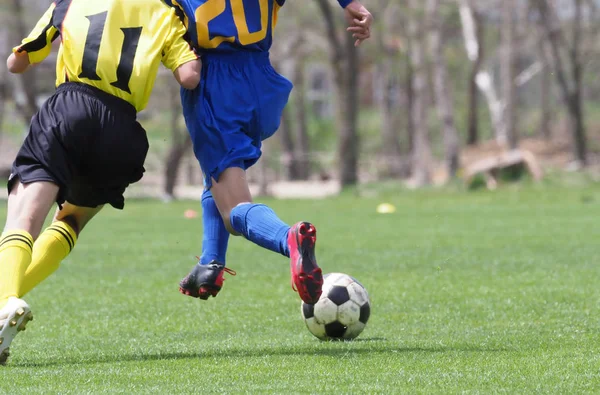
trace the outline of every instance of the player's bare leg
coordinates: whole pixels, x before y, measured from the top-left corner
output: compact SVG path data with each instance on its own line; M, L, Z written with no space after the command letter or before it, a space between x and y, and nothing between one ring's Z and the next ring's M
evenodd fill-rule
M7 210L7 218L4 229L5 233L15 229L27 231L35 240L39 234L47 215L52 207L55 203L59 188L56 184L44 181L26 184L16 183L9 194Z
M213 179L211 191L215 200L215 202L222 216L225 225L230 234L238 236L241 235L232 226L230 216L233 209L240 204L252 204L252 197L247 180L246 171L238 167L233 167L225 170L220 176L218 182Z
M65 259L75 246L80 233L86 225L104 206L99 206L94 208L82 207L66 202L56 212L52 223L39 237L34 244L31 264L27 268L20 292L20 297L25 295L47 278L58 269L61 262Z
M63 221L68 223L75 228L78 234L79 234L95 215L99 213L103 209L104 205L101 205L93 208L77 206L66 201L62 206L62 209L58 208L52 221Z
M225 261L228 242L230 235L226 228L210 190L205 190L202 195L201 201L202 211L203 232L202 239L202 252L197 263L191 271L180 283L180 292L185 295L203 299L208 299L209 296L216 296L222 286L224 280L223 275L225 271L235 276L235 272L225 267Z
M223 172L221 176L218 185L213 179L213 185L211 189L212 196L223 219L224 224L227 230L230 234L239 235L231 226L228 216L232 209L241 202L252 202L252 197L246 179L246 175L244 170L240 168L231 168ZM235 275L235 271L225 267L225 263L214 260L206 264L199 262L185 278L180 283L180 292L186 295L199 298L205 300L211 296L216 297L223 285L225 272Z
M30 309L26 302L19 298L25 272L31 261L32 255L33 241L39 234L44 221L56 199L59 189L58 185L48 182L35 182L28 184L16 183L9 194L7 216L4 232L0 240L0 364L4 364L9 356L9 348L17 333L25 329L27 322L33 319Z
M314 252L316 241L316 228L308 222L301 222L291 227L281 221L271 209L261 204L253 204L251 195L244 170L238 167L233 167L225 170L220 176L218 181L213 179L211 191L226 227L233 235L241 235L258 245L291 258L290 266L292 278L292 286L306 303L315 303L320 297L323 280L321 270L317 264ZM218 283L212 291L210 281L205 281L201 286L215 297L222 285L222 273L224 266L217 266L210 269ZM194 270L204 272L192 273L184 280L184 285L194 284L198 286L198 278L205 277L209 279L208 268L201 268L197 266Z

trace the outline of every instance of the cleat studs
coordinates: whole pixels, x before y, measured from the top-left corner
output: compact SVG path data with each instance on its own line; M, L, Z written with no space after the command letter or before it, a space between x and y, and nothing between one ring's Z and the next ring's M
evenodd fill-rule
M9 325L12 327L16 326L17 325L17 321L15 320L11 320L13 321L10 321Z
M23 308L19 308L16 312L16 314L18 317L22 317L25 313L25 312Z
M3 342L4 338L0 337L0 346Z
M33 321L33 314L31 312L26 316L26 320L29 321Z

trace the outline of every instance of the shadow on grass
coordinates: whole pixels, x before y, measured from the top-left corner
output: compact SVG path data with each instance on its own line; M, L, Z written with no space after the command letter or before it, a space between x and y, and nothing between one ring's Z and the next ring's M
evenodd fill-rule
M86 365L107 363L153 361L195 359L230 358L252 358L270 356L315 356L344 357L377 354L424 353L436 353L459 352L469 353L478 352L508 352L513 350L505 348L497 348L481 347L473 345L406 347L399 347L357 348L353 349L345 347L335 348L327 347L327 345L375 342L385 341L385 338L365 338L354 340L350 342L322 342L325 347L320 348L312 346L268 348L215 350L200 352L145 353L115 355L93 356L86 358L65 358L65 360L37 362L9 363L8 367L46 367L66 365Z
M347 343L366 342L386 341L388 339L381 337L374 337L370 338L361 338L355 339Z

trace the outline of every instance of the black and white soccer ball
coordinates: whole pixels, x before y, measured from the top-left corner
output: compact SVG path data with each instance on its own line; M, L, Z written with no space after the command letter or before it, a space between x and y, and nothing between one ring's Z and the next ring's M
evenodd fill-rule
M371 305L368 293L362 284L349 275L341 273L331 273L324 276L323 292L317 303L313 305L302 302L301 307L302 316L308 329L313 335L322 340L352 340L362 333L370 316Z

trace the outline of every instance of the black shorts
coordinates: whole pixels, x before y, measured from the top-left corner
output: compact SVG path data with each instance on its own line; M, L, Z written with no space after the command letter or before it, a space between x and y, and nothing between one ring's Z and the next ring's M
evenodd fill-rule
M66 83L59 86L55 94L50 97L32 119L29 132L13 164L8 186L9 192L17 180L24 184L40 181L53 182L61 188L56 202L60 205L66 201L77 206L92 207L107 204L121 210L124 206L124 192L129 185L140 180L144 172L144 163L149 147L145 129L136 121L136 109L127 102L88 85L79 83Z

